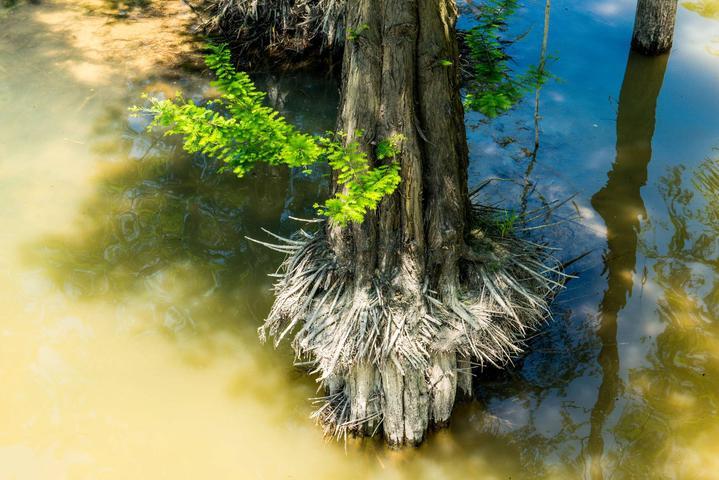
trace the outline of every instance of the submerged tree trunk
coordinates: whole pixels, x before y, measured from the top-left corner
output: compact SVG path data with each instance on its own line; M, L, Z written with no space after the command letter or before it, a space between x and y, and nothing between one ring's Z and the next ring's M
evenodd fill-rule
M548 315L547 302L562 281L556 265L547 267L545 249L508 233L515 221L500 228L504 212L471 204L467 183L468 152L459 85L459 57L456 36L457 7L454 0L356 0L346 5L347 37L344 52L341 102L338 115L338 130L346 133L347 142L356 141L374 164L376 146L384 139L399 135L402 139L400 153L392 159L401 163L401 182L398 189L361 223L343 228L330 224L315 235L289 240L277 248L289 254L282 279L276 285L277 299L260 335L272 334L277 342L292 332L296 355L313 363L327 391L315 415L329 433L369 435L381 429L390 445L419 444L430 427L447 425L458 392L469 394L472 388L471 364L500 365L521 351L522 339Z
M387 308L398 312L407 332L419 331L428 312L424 296L427 286L441 297L456 295L459 282L458 262L467 222L469 200L466 180L467 154L462 105L459 96L455 26L457 13L453 0L360 0L347 5L348 29L356 32L365 24L364 32L346 44L343 74L343 94L337 129L348 134L348 141L359 140L370 155L380 140L399 134L403 139L400 157L402 181L399 190L360 226L352 227L351 236L342 231L332 236L332 249L354 266L354 289L359 298L370 297L377 273L392 285L394 298L387 299ZM344 379L350 385L361 384L370 385L362 391L368 398L374 391L381 400L375 407L381 409L387 439L394 444L420 442L430 423L443 424L447 422L453 405L457 383L456 352L433 352L429 372L422 368L423 363L394 356L375 373L360 365ZM359 420L368 413L363 407L369 400L355 395L352 399L353 420ZM411 357L424 355L411 345L406 345ZM469 389L469 381L464 379L464 388Z
M645 55L656 55L668 52L672 46L678 0L638 0L632 42L632 48Z

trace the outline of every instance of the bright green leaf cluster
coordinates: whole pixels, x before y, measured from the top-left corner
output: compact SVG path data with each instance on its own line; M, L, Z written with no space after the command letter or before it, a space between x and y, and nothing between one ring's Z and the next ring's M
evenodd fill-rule
M230 52L226 46L211 46L205 63L215 72L217 79L212 83L223 94L219 99L200 106L179 96L170 100L149 99L149 107L141 110L154 116L149 129L164 127L166 135L182 135L184 149L190 153L201 153L223 161L225 169L230 169L241 178L259 162L302 168L304 173L311 173L310 167L319 162L326 162L338 173L339 193L322 206L317 206L319 213L342 225L352 222L361 222L368 211L375 209L383 197L394 192L400 182L399 165L396 161L371 169L367 154L361 151L357 142L346 143L343 135L313 136L300 132L274 110L264 104L265 94L257 89L246 73L236 71L231 61ZM401 139L394 137L380 142L376 153L379 160L391 159L399 153Z
M353 42L357 40L364 32L369 30L370 28L369 24L364 23L355 28L349 28L347 35L348 39Z
M377 145L376 154L378 160L383 160L396 157L401 151L401 145L405 138L402 134L395 134L383 140Z
M517 213L508 211L504 211L503 213L497 216L498 217L493 220L500 233L503 238L514 231L515 224L519 218Z
M155 116L150 128L166 127L166 135L183 135L184 149L190 153L200 152L224 162L226 169L230 169L239 176L244 176L258 162L266 162L274 165L283 164L293 167L306 167L318 161L323 151L313 136L299 132L274 110L263 104L265 94L257 90L248 75L233 68L229 50L223 46L211 46L211 54L206 57L206 64L215 72L217 79L212 84L222 92L221 98L204 106L197 105L191 100L185 100L179 96L173 100L150 99L148 111Z
M330 166L337 174L338 193L323 206L316 205L322 215L326 216L341 224L345 224L349 222L361 222L367 212L376 208L381 199L395 191L400 182L400 165L396 161L373 168L369 167L366 156L360 151L358 142L351 142L344 148L341 143L324 137L321 141L325 149L327 159ZM395 135L378 143L376 151L378 160L392 158L399 154L404 137L400 135Z

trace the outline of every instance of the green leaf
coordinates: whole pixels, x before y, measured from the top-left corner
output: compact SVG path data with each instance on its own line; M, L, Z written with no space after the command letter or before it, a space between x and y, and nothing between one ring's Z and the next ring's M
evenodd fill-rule
M322 205L316 204L318 213L341 225L353 222L362 222L367 212L375 209L384 197L393 193L401 181L399 162L372 168L367 152L361 151L358 141L349 141L343 132L329 132L323 136L314 136L303 133L287 122L279 113L264 104L265 94L257 89L247 74L236 70L232 64L229 48L225 45L209 45L206 63L215 73L216 79L212 83L222 94L220 99L200 105L179 96L170 100L147 99L149 107L132 109L135 114L143 112L154 116L148 129L165 128L165 135L179 135L183 137L183 148L189 153L201 153L217 159L224 163L220 171L231 170L239 177L245 176L259 162L301 169L306 175L312 172L311 166L325 161L337 175L340 192ZM394 135L378 144L375 154L381 162L399 154L403 136ZM353 34L358 35L368 29L369 25L361 25ZM362 138L362 132L357 132L357 137Z

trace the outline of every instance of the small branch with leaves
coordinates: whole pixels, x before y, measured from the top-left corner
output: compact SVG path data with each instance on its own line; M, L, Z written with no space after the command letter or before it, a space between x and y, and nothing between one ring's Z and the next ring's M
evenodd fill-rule
M149 107L133 107L134 114L144 113L154 117L148 129L165 128L165 135L182 135L184 149L189 153L201 153L224 162L223 170L230 170L240 177L246 176L258 162L304 169L303 173L310 173L313 165L325 162L336 172L340 190L335 196L316 206L319 214L342 226L352 222L361 222L368 211L376 209L383 197L394 193L400 182L400 164L395 160L372 168L367 152L361 150L358 141L347 142L343 133L329 132L323 136L315 136L303 133L289 123L275 110L264 104L265 94L257 89L247 73L236 70L232 64L229 48L224 45L210 45L206 63L217 77L213 84L222 94L220 99L200 105L179 95L173 99L160 100L148 97ZM402 136L394 136L380 142L374 153L378 160L385 161L399 155Z

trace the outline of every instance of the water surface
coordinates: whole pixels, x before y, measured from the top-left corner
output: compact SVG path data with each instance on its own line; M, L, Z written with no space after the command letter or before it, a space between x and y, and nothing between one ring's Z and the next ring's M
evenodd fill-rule
M675 46L670 56L648 59L628 53L634 2L617 0L590 2L553 1L549 51L558 57L549 67L562 81L549 83L541 92L541 142L535 161L532 156L534 104L530 99L491 125L469 114L472 184L491 177L506 178L487 189L488 198L512 201L528 186L534 202L576 196L559 215L581 214L547 234L567 259L591 251L571 268L581 274L557 300L555 320L531 342L531 353L505 374L485 378L478 386L475 401L457 406L451 429L435 434L419 449L391 453L375 441L326 442L308 418L316 384L291 366L291 352L258 344L255 332L272 302L269 277L281 258L247 241L245 236L262 237L261 226L287 235L299 226L290 217L310 217L312 203L327 190L323 180L280 169L261 169L244 181L218 174L212 160L184 155L176 142L143 134L144 120L129 118L127 107L141 101L142 92L171 96L178 89L199 99L214 95L205 72L191 70L195 41L185 35L189 14L173 1L164 13L155 2L49 2L0 11L0 252L0 434L0 478L38 479L215 478L708 478L719 478L719 263L719 126L719 22L716 1L688 2L680 9ZM305 130L318 132L333 127L338 85L321 74L258 76L272 103ZM528 1L511 28L529 35L511 49L518 68L537 62L544 2Z

